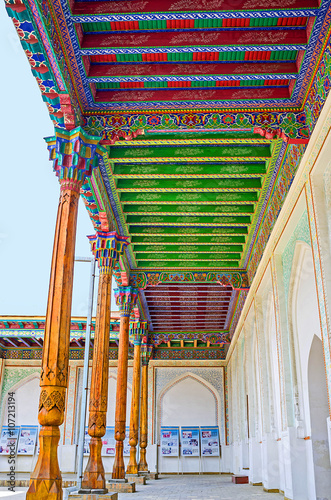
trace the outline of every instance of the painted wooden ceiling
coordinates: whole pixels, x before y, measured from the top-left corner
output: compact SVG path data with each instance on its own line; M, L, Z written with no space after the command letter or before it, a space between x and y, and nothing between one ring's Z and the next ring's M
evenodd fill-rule
M330 0L148 0L6 0L8 13L12 18L52 119L57 127L69 129L81 126L90 134L100 136L104 153L91 178L83 184L82 195L96 231L105 227L105 220L131 241L116 276L118 283L128 282L140 288L139 305L142 317L149 322L154 345L169 349L169 342L192 342L191 333L217 335L224 340L219 345L224 357L258 264L330 85L328 78L329 63L324 54L329 40L331 13Z
M157 107L161 108L221 106L227 107L252 105L289 103L293 100L297 81L305 58L319 5L319 0L272 0L263 8L258 0L212 0L171 0L163 1L141 0L94 1L88 0L70 1L72 28L72 33L84 67L84 78L88 83L95 107L101 106L105 109L132 109Z
M112 177L115 181L121 209L125 219L127 232L131 237L131 266L136 269L193 268L218 269L243 268L247 255L251 251L254 233L263 205L263 201L273 179L273 173L282 140L270 140L253 133L192 133L188 132L180 134L147 134L129 142L119 141L107 148L112 167Z

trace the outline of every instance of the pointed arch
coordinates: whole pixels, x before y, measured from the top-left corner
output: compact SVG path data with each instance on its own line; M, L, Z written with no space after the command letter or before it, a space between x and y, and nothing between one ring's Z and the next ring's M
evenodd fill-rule
M215 419L219 428L221 428L220 414L221 402L221 397L215 387L203 378L192 372L188 371L182 374L181 374L170 381L166 385L162 390L159 395L157 403L157 434L159 437L161 425L161 411L163 399L167 392L184 380L190 378L197 382L206 388L212 395L215 401L215 408L216 410Z

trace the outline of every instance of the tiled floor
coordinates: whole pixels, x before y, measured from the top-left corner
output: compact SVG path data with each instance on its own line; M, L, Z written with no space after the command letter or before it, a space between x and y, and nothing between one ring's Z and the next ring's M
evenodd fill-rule
M255 499L262 500L277 500L285 498L280 494L264 492L262 487L258 486L244 485L236 485L231 482L231 476L225 475L205 475L201 476L193 475L186 475L182 476L172 475L167 476L161 476L160 480L150 481L145 486L137 485L137 489L136 493L130 494L118 494L118 500L210 500L232 500L230 499L243 500ZM21 488L14 494L8 494L4 488L0 489L0 500L24 500L26 488Z
M219 475L182 475L171 475L169 476L161 476L161 479L154 481L149 481L146 486L137 485L137 492L133 494L119 494L119 500L129 499L144 500L152 499L169 500L231 500L229 499L244 500L253 499L264 500L268 499L275 500L284 499L283 495L272 493L274 494L264 492L262 487L258 486L244 485L236 485L232 483L231 476L225 475L217 476Z

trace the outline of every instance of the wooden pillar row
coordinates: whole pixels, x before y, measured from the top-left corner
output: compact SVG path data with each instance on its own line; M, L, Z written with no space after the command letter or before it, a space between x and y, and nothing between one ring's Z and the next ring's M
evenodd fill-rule
M120 236L115 232L105 232L101 231L94 235L89 237L93 253L98 262L100 275L99 276L98 297L93 356L89 410L88 432L91 437L90 444L90 453L82 483L82 489L86 490L97 489L106 491L105 473L101 455L102 439L106 431L106 421L108 401L109 351L109 341L111 306L112 270L128 244L127 237Z
M123 455L123 443L125 438L126 422L126 408L127 386L128 353L129 341L129 324L131 312L136 302L138 295L138 290L130 286L126 287L121 287L114 291L117 305L120 311L120 324L117 373L116 405L115 416L115 434L116 446L115 457L112 476L113 479L125 479L125 471Z
M40 451L37 463L31 475L29 488L26 496L27 500L62 500L62 479L59 467L57 452L60 435L59 426L63 423L64 417L66 388L68 384L68 369L73 279L76 232L79 195L84 179L96 164L96 149L100 138L89 136L79 127L70 131L55 129L56 136L46 139L54 169L60 181L60 195L55 232L45 327L40 382L41 387L38 418L41 428L39 435Z
M136 455L137 455L137 450L139 427L140 380L141 348L141 342L142 338L146 333L148 325L147 322L138 322L131 322L130 332L134 337L134 351L133 374L132 393L130 419L130 432L129 436L130 452L130 458L126 473L129 474L138 474L138 467Z

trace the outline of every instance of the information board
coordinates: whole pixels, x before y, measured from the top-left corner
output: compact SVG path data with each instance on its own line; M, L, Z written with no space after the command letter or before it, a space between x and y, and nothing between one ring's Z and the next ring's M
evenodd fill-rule
M161 454L164 456L174 456L179 457L179 427L161 427Z
M38 426L21 426L19 434L18 447L17 451L17 455L34 455L37 440L38 432Z
M114 433L115 435L114 427L106 427L106 432L104 436L102 438L102 444L103 442L102 450L101 452L102 456L115 456L116 443Z
M129 435L129 427L126 427L126 431L124 443L123 455L126 456L130 456L130 452Z
M106 427L106 432L102 439L102 445L101 454L102 456L113 457L115 456L116 448L115 431L115 427ZM130 428L126 426L125 431L125 437L123 445L123 455L126 457L130 456L130 445L129 440Z
M181 456L194 457L200 456L200 438L199 427L181 427Z
M102 456L115 456L116 445L115 436L115 427L106 427L106 432L102 439L102 448L101 452ZM129 427L126 427L126 431L124 443L123 456L130 456L129 431ZM90 451L89 450L89 444L91 438L88 433L88 427L85 427L84 446L84 455L89 455Z
M88 433L88 428L86 425L84 435L84 452L83 450L84 455L89 455L90 451L89 450L89 445L91 438Z
M201 456L220 456L219 435L219 430L217 426L209 427L203 426L205 427L200 427L201 437Z
M0 455L8 455L16 452L18 440L19 435L20 427L13 427L3 426L0 439Z

